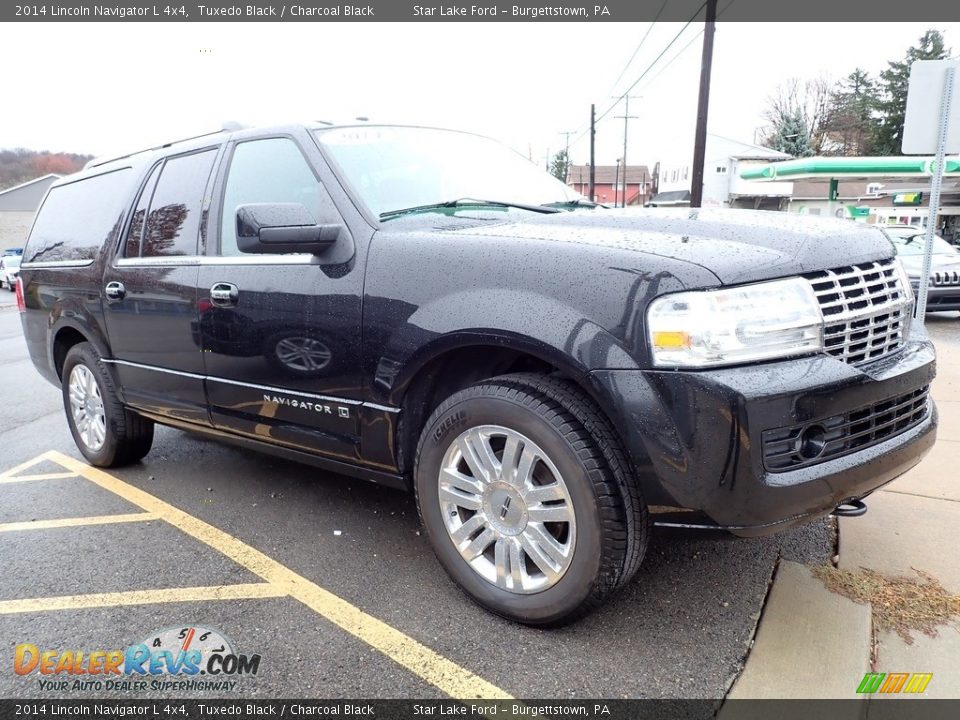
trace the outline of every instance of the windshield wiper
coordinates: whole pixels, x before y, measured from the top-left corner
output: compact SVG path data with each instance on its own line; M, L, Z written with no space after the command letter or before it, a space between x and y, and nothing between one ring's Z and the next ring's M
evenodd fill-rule
M545 203L542 207L555 208L574 208L578 207L593 208L598 207L601 205L583 198L578 198L578 199Z
M522 209L539 213L558 213L561 209L542 205L534 205L512 202L493 200L483 200L465 197L447 201L381 212L380 219L388 219L407 214L438 209L462 207L482 207L486 206Z

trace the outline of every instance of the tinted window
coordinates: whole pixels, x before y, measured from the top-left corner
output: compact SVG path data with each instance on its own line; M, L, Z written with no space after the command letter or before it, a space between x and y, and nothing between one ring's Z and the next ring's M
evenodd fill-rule
M26 261L79 261L95 259L106 241L113 243L118 237L122 216L133 181L133 174L128 168L78 181L51 189L40 210L31 233L25 255Z
M216 154L216 149L168 159L163 166L149 205L141 246L142 257L196 255L203 197Z
M240 143L234 150L225 189L221 221L221 255L238 255L235 214L238 206L250 203L301 203L318 223L336 218L332 204L298 147L292 140L283 137Z
M128 230L124 253L124 257L139 257L145 217L147 210L157 179L159 166L153 168L142 190Z

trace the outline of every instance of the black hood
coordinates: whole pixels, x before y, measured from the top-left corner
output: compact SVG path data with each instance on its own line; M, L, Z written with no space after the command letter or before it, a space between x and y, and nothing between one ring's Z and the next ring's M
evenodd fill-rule
M891 244L877 228L847 220L814 217L778 212L735 209L638 209L612 210L598 209L544 215L532 215L519 222L470 227L454 231L479 236L533 239L604 246L677 259L704 267L713 273L724 285L782 277L892 257L894 253Z

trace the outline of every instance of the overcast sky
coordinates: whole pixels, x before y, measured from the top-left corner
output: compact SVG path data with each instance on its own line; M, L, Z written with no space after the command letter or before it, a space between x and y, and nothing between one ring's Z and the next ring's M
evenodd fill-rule
M683 26L679 23L656 24L618 84L614 84L651 24L647 23L457 23L332 23L262 24L246 23L158 24L143 23L7 24L0 50L3 71L0 146L104 154L127 151L218 128L225 119L251 124L302 119L345 121L364 115L375 121L426 124L470 130L497 138L539 161L564 146L563 131L585 131L591 102L601 111L641 75ZM899 59L930 25L919 23L835 23L783 24L722 22L717 26L709 131L750 142L762 119L766 99L786 77L825 74L837 79L859 66L875 74L891 59ZM702 23L693 23L637 86L630 107L629 163L653 163L673 153L691 152L700 64ZM622 105L597 126L597 163L612 164L623 152ZM949 46L960 52L960 23L940 23ZM570 148L573 162L588 162L588 141L585 135Z

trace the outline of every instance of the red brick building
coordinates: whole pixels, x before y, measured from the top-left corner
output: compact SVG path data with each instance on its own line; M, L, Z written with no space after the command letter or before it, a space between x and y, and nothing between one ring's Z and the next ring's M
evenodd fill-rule
M646 204L652 192L653 179L647 165L631 165L627 167L626 178L623 177L623 169L616 165L606 166L597 165L595 169L595 201L603 204L614 205L635 205L642 206ZM566 184L584 196L589 198L590 165L571 165L568 170ZM623 203L624 193L624 181L626 181L626 203Z

